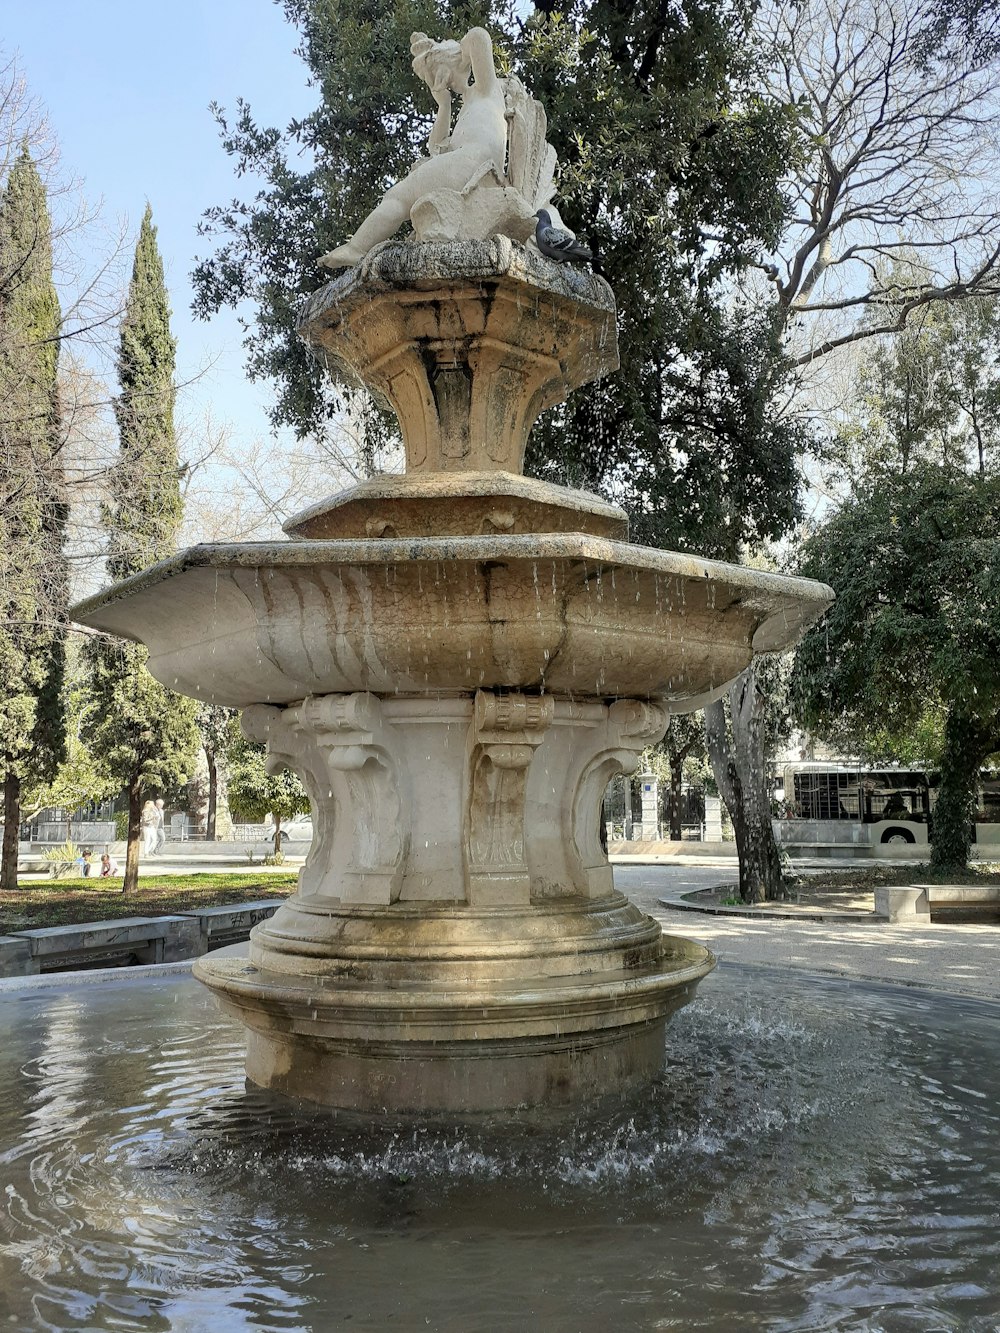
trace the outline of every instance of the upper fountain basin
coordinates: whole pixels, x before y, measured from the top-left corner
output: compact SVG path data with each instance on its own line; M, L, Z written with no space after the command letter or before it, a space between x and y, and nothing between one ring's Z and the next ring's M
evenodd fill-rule
M336 377L362 382L397 415L409 474L490 471L521 473L527 436L540 411L564 400L574 389L619 367L614 296L606 281L591 272L552 262L500 235L490 239L418 244L395 240L376 246L362 263L311 295L301 309L297 329L304 341Z
M287 705L314 694L365 691L381 694L451 694L491 688L543 690L582 697L662 699L681 712L702 706L748 665L754 652L786 649L824 612L834 594L823 584L580 534L198 545L77 605L72 613L79 622L147 644L150 672L167 687L209 702L236 707L265 702Z

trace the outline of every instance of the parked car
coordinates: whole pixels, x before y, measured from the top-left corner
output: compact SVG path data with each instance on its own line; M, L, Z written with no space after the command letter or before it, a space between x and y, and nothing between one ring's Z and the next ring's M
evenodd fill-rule
M282 845L290 841L310 841L313 837L313 824L311 814L301 814L294 816L291 820L282 821L281 832L281 841Z

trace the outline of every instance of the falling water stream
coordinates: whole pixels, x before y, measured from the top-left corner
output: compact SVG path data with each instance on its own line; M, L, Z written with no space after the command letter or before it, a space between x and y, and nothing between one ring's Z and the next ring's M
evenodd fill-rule
M294 1106L244 1086L242 1033L187 974L25 987L0 994L0 1326L13 1329L274 1330L376 1329L601 1331L611 1329L998 1330L1000 1318L1000 1006L921 992L723 966L668 1027L668 1067L650 1091L569 1121L512 1120L488 1125L366 1123Z

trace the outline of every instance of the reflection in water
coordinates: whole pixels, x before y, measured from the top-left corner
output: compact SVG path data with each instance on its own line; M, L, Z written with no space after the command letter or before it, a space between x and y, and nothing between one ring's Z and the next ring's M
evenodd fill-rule
M424 1328L450 1331L765 1328L772 1330L997 1330L1000 1304L1000 1075L995 1058L1000 1017L996 1006L727 967L670 1023L668 1069L650 1092L567 1122L512 1119L492 1126L377 1125L301 1108L244 1087L242 1034L187 975L7 992L0 1001L0 1327L23 1329L255 1330Z

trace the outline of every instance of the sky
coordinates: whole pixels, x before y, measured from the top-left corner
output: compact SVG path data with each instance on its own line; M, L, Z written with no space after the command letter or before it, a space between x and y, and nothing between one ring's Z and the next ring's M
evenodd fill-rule
M206 322L192 317L190 274L196 258L210 253L211 242L196 236L197 222L204 210L249 189L237 180L208 107L213 100L232 111L240 95L249 102L259 123L282 126L314 105L304 65L293 53L298 35L274 0L33 0L7 0L0 29L0 43L6 56L14 55L32 94L44 104L52 132L60 145L60 175L80 180L88 205L100 204L104 226L88 230L91 268L99 266L108 236L123 220L129 228L128 264L147 199L152 207L172 305L172 328L178 343L178 382L188 382L211 362L214 367L184 392L181 413L195 421L210 407L216 422L231 422L235 441L268 433L269 387L245 379L239 325L230 313Z

